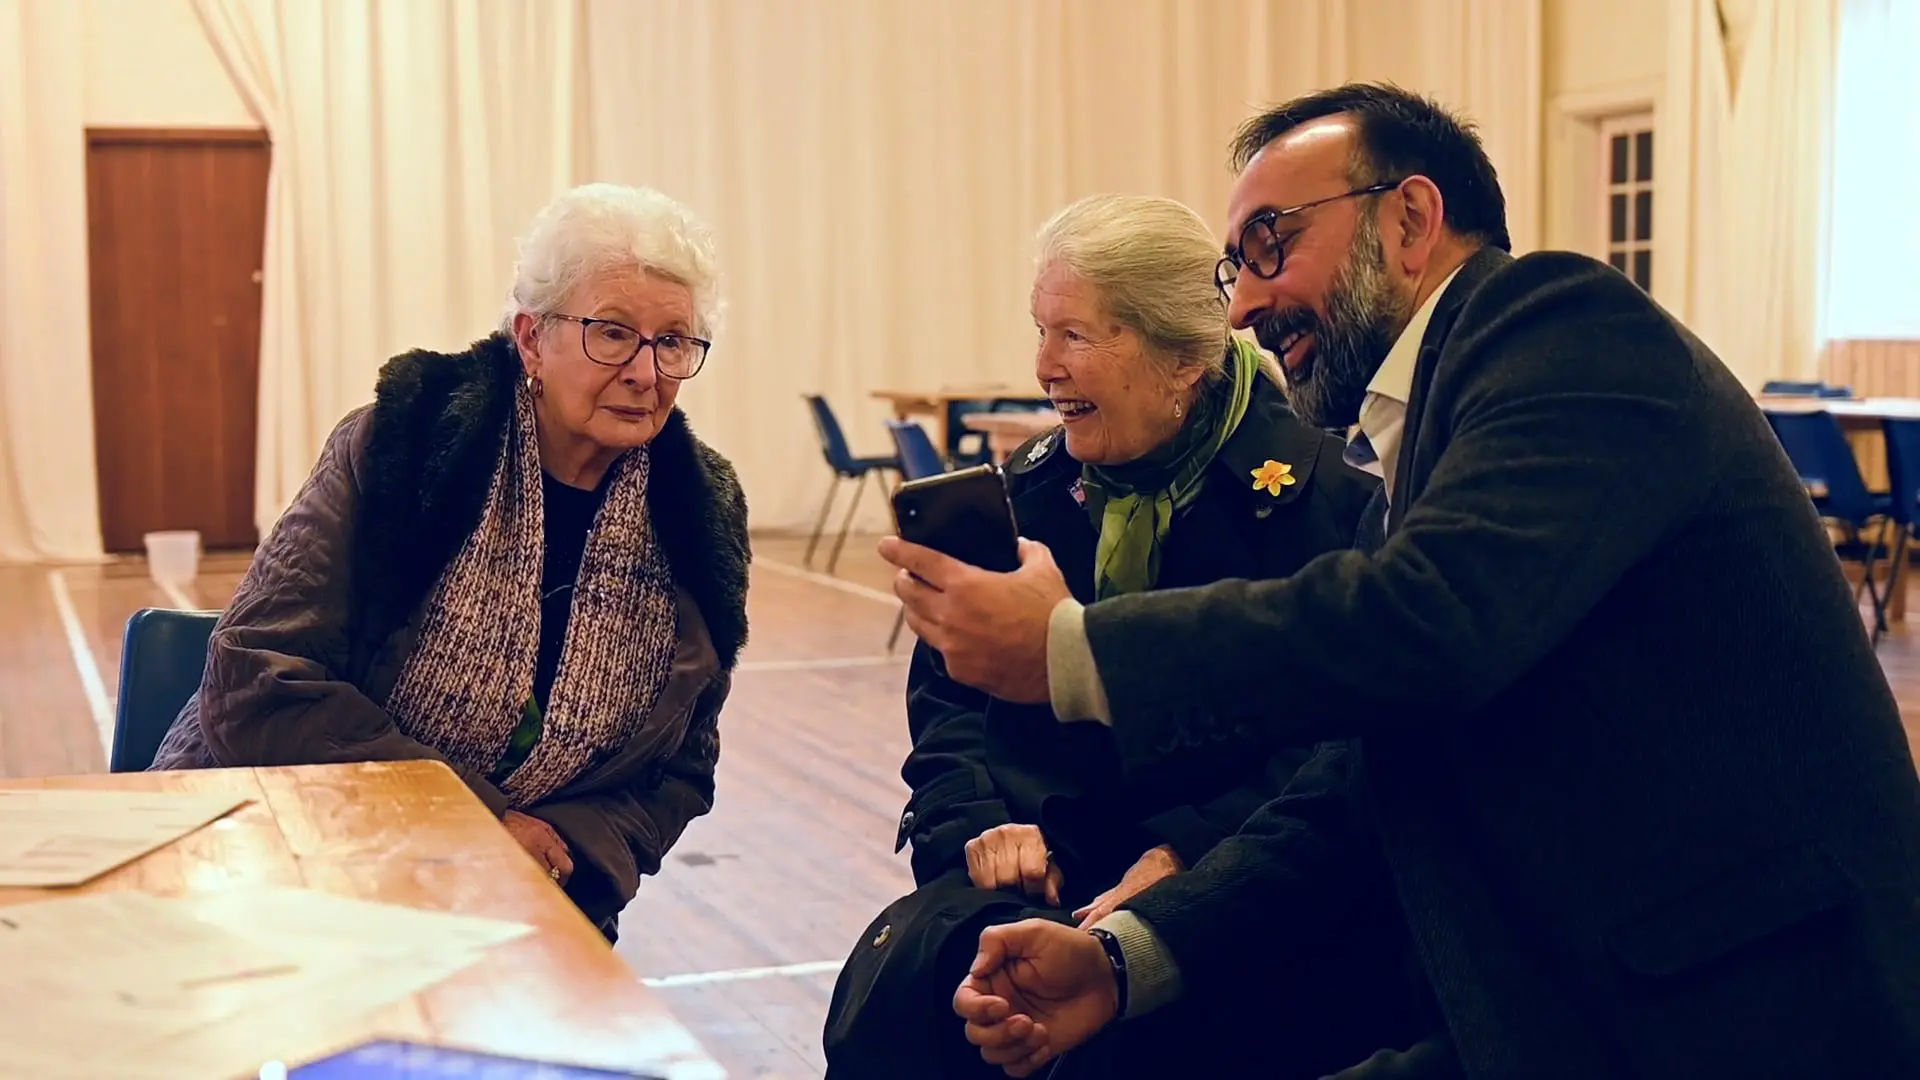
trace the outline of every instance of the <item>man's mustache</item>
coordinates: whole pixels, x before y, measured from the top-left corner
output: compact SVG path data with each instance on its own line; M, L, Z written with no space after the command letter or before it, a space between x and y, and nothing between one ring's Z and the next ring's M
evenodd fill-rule
M1319 320L1309 308L1297 307L1258 318L1253 325L1254 336L1260 345L1277 358L1281 353L1281 346L1296 333L1313 333L1318 329Z

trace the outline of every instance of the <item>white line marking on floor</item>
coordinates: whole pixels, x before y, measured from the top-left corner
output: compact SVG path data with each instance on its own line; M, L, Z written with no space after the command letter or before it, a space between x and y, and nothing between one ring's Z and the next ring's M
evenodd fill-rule
M768 661L749 661L738 664L735 670L741 672L764 671L793 671L828 670L906 664L911 659L908 654L834 658L823 658Z
M168 599L178 610L193 611L198 609L198 605L180 589L178 585L171 582L156 582L160 590L166 595Z
M898 599L890 593L832 576L815 572L799 567L755 556L752 561L753 566L762 567L789 576L896 607L899 603Z
M54 570L49 573L48 582L82 686L105 752L110 755L113 737L113 711L107 696L96 657L88 642L76 609L63 570Z
M747 981L773 977L786 977L837 972L845 961L829 960L774 966L691 973L663 977L643 978L642 983L651 988L667 988L723 982Z

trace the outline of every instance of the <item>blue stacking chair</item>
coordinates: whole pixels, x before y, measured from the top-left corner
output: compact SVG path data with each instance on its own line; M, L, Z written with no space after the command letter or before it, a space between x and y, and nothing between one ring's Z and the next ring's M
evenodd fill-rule
M910 481L942 474L946 469L940 453L923 427L915 421L889 420L887 426L896 449L902 480ZM903 627L905 610L903 606L898 613L887 646L889 653L894 650Z
M1843 539L1836 547L1837 557L1863 565L1862 582L1856 589L1856 603L1862 590L1871 598L1874 615L1872 638L1876 645L1885 628L1885 600L1874 577L1879 557L1886 548L1883 525L1896 520L1893 496L1874 494L1867 489L1854 454L1836 418L1830 412L1766 412L1769 421L1822 518L1841 527ZM1873 530L1873 540L1864 539L1869 530Z
M822 535L827 516L843 480L853 480L856 486L828 561L827 572L834 572L868 476L900 469L895 457L856 457L852 455L842 429L832 409L821 395L805 395L823 456L832 471L833 479L823 502L803 560L804 565L811 569L813 554Z
M896 450L896 460L903 480L915 480L937 475L947 471L941 455L924 428L916 421L888 420L887 427Z
M124 633L114 734L109 764L111 773L143 771L150 766L168 729L199 688L205 667L210 637L220 613L143 608L129 619Z
M1882 418L1882 425L1885 438L1890 491L1889 515L1899 527L1889 588L1906 589L1905 574L1910 556L1916 516L1916 508L1920 503L1920 419Z

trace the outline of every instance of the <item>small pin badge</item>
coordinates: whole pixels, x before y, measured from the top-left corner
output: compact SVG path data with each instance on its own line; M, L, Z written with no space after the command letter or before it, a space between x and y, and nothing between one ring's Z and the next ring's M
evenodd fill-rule
M1046 436L1035 443L1026 456L1026 461L1028 465L1036 464L1047 454L1053 441L1051 436Z
M1085 506L1086 496L1083 481L1082 479L1076 478L1070 487L1070 493L1077 505Z

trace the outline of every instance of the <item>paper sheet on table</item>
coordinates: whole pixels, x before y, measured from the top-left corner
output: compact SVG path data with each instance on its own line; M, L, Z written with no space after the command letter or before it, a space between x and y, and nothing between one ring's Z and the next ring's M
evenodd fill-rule
M241 795L187 794L54 790L0 790L0 886L55 887L79 885L187 835L250 801Z
M273 942L296 939L321 951L347 950L358 956L413 956L463 950L476 953L532 932L525 924L486 918L451 914L343 897L306 889L260 886L222 890L184 899L202 920L235 928L239 932Z
M0 1029L0 1078L181 1080L253 1075L263 1062L324 1050L353 1032L356 1018L442 980L479 959L486 948L531 932L525 925L410 909L285 888L257 888L172 900L135 893L104 893L0 909Z

